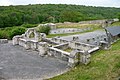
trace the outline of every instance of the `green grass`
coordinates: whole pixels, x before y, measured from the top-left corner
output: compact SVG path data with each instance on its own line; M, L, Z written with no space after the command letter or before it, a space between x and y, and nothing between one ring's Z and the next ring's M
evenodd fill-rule
M93 28L101 26L100 24L85 24L73 23L64 23L60 24L56 24L57 26L57 28L89 28L87 27L92 28Z
M91 32L97 30L101 30L102 29L100 25L101 24L80 24L76 23L73 23L69 24L63 24L57 25L57 28L82 28L80 29L84 28L88 28L88 27L92 29L84 32L79 32L71 33L57 34L51 34L47 35L47 38L50 38L58 36L66 36L78 34L89 32Z
M63 51L70 52L73 50L71 48L68 48Z
M109 50L100 50L98 51L93 53L91 57L91 63L87 65L85 65L81 64L69 71L70 72L65 73L62 75L49 79L50 80L117 80L118 77L120 77L120 41L119 41L115 43L114 43Z
M116 22L111 25L112 26L120 26L120 22Z

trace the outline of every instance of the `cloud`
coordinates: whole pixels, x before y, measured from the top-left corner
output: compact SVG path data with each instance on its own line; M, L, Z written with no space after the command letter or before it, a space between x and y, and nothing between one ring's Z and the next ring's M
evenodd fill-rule
M120 7L119 3L120 5L120 1L118 0L0 0L0 5L20 5L35 4L50 4L48 3L55 4L74 4L81 5L94 6L98 6L113 7Z
M14 4L8 0L0 0L0 6L10 6L8 5Z

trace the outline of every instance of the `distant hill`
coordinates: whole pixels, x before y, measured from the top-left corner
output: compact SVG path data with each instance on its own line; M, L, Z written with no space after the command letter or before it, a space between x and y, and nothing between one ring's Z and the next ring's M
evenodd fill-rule
M120 12L120 8L101 7L84 6L80 5L74 5L58 4L38 4L34 5L27 5L11 6L13 5L9 6L0 6L0 28L5 27L17 26L22 24L25 23L35 24L39 23L48 22L65 22L63 21L78 22L84 20L90 20L103 19L107 19L116 18L118 13Z

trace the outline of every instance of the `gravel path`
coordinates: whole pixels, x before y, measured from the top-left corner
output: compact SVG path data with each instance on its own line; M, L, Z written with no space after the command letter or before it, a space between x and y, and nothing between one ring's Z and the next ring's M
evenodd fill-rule
M27 50L26 50L22 47L18 46L14 46L10 43L6 43L8 44L0 44L0 77L2 77L6 79L31 79L35 80L40 79L38 80L43 79L55 76L62 73L67 71L68 69L67 63L60 61L54 58L46 57L42 57L38 56L37 51Z

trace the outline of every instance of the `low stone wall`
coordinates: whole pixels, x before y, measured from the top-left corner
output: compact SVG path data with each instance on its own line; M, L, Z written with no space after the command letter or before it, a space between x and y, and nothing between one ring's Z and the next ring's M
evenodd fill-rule
M63 61L67 61L68 62L69 61L69 57L70 53L64 51L56 48L50 47L49 47L47 52L49 56L53 56Z
M45 42L49 42L47 43L58 45L60 43L58 43L46 38L43 38L42 41Z
M60 34L69 33L82 32L87 31L92 29L90 28L86 28L82 29L78 28L61 28L59 29L55 29L50 31L50 34Z
M90 61L90 57L92 56L88 53L83 51L76 50L78 51L74 50L70 53L59 49L53 47L49 47L47 51L48 55L51 56L52 56L61 60L64 61L68 62L68 65L72 67L79 63L80 62L84 64L88 64Z
M8 43L8 40L6 39L0 39L0 44Z
M63 50L67 49L69 46L68 45L70 44L67 43L63 43L65 44L61 44L53 46L55 48Z
M92 20L90 21L82 21L78 23L83 24L101 24L105 22L106 21L108 20Z
M65 40L55 37L51 39L53 40L52 41L60 44L69 43L67 42L69 41Z
M89 44L95 45L99 46L100 45L100 41L107 41L107 37L104 33L104 35L100 35L92 38L87 39L84 41L82 42Z
M98 50L99 48L100 47L88 44L77 42L70 42L69 45L72 49L76 49L84 51L88 51L90 53L95 50ZM93 50L92 51L92 49L93 49Z

